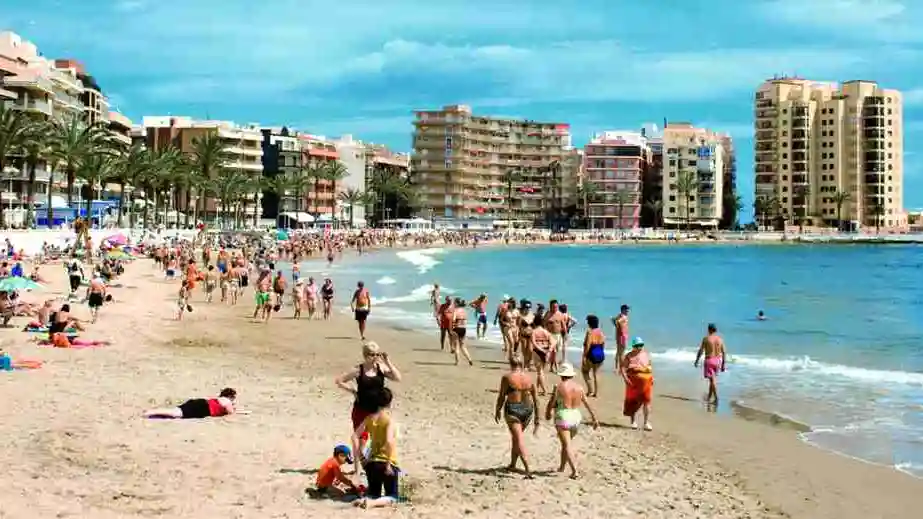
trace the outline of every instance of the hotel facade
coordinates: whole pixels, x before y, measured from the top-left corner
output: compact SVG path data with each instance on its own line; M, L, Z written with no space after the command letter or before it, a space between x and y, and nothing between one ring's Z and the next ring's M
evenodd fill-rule
M438 110L415 111L411 174L413 183L420 188L424 212L429 211L432 218L463 219L479 218L496 219L501 226L506 219L508 207L512 206L513 218L522 225L545 224L569 203L564 194L578 172L579 164L574 162L569 124L502 118L478 115L465 105L450 105Z
M734 158L729 152L732 147L729 136L709 129L696 127L688 122L666 123L662 135L661 209L663 225L667 227L678 227L685 226L705 228L719 228L725 213L724 205L727 198L726 194L734 186L724 186L729 169L727 163Z
M900 229L907 227L907 216L903 206L903 117L901 92L885 89L870 81L847 81L841 84L783 77L766 81L757 90L754 97L755 132L755 196L767 217L795 224L860 227L878 227Z
M80 62L71 59L53 60L43 57L35 45L13 32L0 32L0 100L6 107L27 112L54 121L76 116L89 124L105 124L112 133L114 139L124 144L130 143L131 121L123 115L110 109L109 102L100 87ZM0 172L0 192L4 209L8 210L30 204L43 204L48 198L48 191L51 184L54 207L66 205L66 180L62 174L55 174L53 183L49 165L44 160L37 165L33 199L28 201L27 188L28 172L21 159L12 156L4 172ZM83 185L78 179L73 195L78 201ZM7 222L18 220L14 217Z
M593 137L584 149L584 165L583 182L591 187L593 195L586 200L587 216L593 229L633 228L639 227L643 202L642 189L647 170L652 160L651 148L646 137L639 132L633 131L607 131Z

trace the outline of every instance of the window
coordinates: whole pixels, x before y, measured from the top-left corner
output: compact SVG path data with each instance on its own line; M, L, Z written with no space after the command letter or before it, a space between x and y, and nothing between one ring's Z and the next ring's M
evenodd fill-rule
M676 200L676 196L674 195L670 195L669 197L669 201L671 202L675 202Z
M676 212L676 208L674 207L670 207L669 209L669 213L671 214L675 214Z
M782 136L787 136L788 134L788 132L786 131L782 131Z
M783 153L782 156L783 159L787 159L788 157L787 153Z
M829 159L831 159L831 160L835 158L833 153L830 153L829 155Z
M787 164L783 164L782 167L783 170L787 170L788 169L788 165Z
M676 159L670 159L669 161L669 165L672 166L676 166Z

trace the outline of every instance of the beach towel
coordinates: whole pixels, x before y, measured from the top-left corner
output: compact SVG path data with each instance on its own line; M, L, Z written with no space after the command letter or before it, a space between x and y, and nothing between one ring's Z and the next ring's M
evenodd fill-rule
M40 327L28 326L22 330L28 333L48 333L50 328L46 327ZM77 330L74 328L69 328L64 331L68 334L72 334L76 335Z
M629 384L626 385L623 411L623 415L629 417L633 417L644 404L649 404L652 400L653 376L651 372L634 372L628 374L628 378Z

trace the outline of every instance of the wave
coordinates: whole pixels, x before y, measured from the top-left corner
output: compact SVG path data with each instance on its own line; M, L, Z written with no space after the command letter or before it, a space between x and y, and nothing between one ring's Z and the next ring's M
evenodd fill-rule
M376 281L377 284L382 285L391 285L396 283L397 281L393 278L388 276L384 276Z
M907 462L902 463L898 463L894 465L894 468L899 471L910 476L920 479L923 479L923 464L918 464Z
M419 274L424 274L442 262L434 258L435 255L443 254L447 251L442 248L430 248L425 249L402 251L397 253L398 257L416 266Z
M867 383L894 383L906 385L923 387L923 373L888 370L869 369L821 362L816 361L807 356L792 358L778 358L747 355L734 355L729 358L731 365L738 365L762 370L794 372L803 371L813 374L841 377ZM691 350L672 349L662 352L652 352L656 358L661 358L673 361L686 362L694 362L696 354Z
M391 297L372 298L372 302L376 304L397 303L403 303L422 302L429 301L431 292L434 286L430 284L422 285L414 289L407 295ZM452 290L443 288L442 291L450 293Z

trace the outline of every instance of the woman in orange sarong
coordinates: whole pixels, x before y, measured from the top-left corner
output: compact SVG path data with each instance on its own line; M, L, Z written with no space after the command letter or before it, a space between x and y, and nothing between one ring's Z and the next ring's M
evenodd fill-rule
M643 411L643 429L650 432L653 428L649 420L652 397L653 381L653 374L650 356L644 348L644 341L639 337L635 337L631 342L632 349L626 354L622 363L621 375L626 385L623 412L624 416L630 417L632 421L631 426L634 430L638 428L636 416L639 410Z

